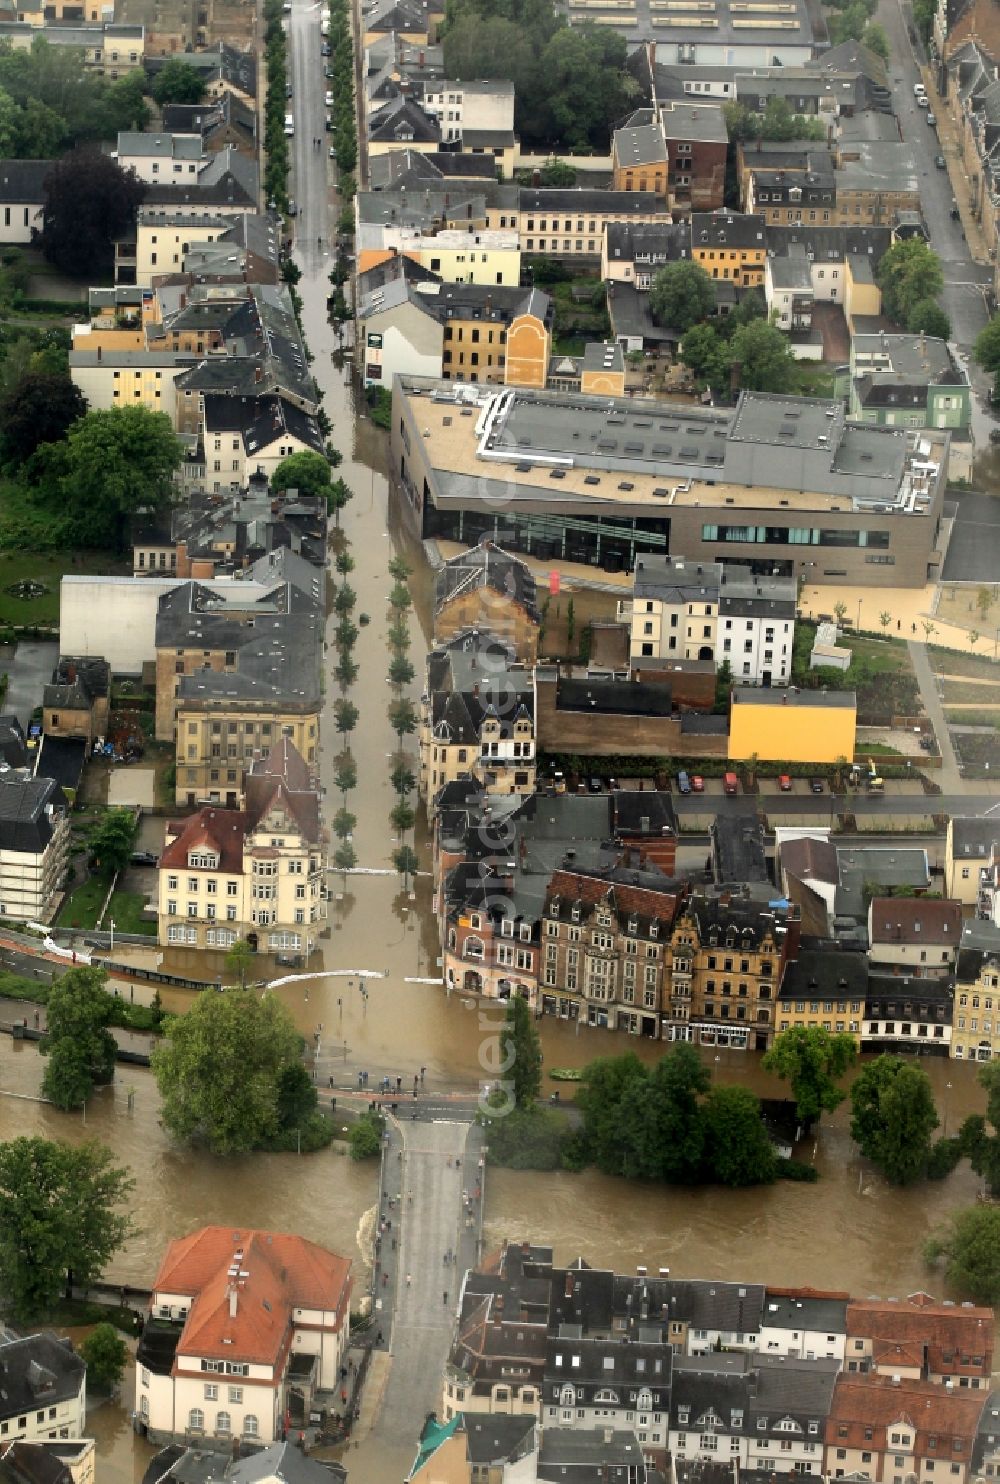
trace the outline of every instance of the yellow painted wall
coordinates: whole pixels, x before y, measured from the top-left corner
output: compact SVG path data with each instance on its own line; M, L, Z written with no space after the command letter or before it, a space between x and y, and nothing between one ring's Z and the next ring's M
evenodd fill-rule
M546 383L551 347L550 337L541 321L530 315L520 315L513 319L507 332L505 379L507 385L526 387L543 388Z
M601 369L592 371L583 370L581 380L581 392L587 394L623 397L625 393L625 371L618 372Z
M878 284L855 281L852 272L849 258L845 265L845 292L844 303L845 317L850 327L855 316L880 316L882 307L881 294Z
M617 191L649 191L666 199L668 192L668 168L667 161L642 165L623 165L616 163L613 174L612 188Z
M791 702L787 704L757 704L741 697L732 704L730 719L729 755L735 760L746 760L755 755L761 761L835 763L841 756L851 760L855 754L856 706L812 706Z

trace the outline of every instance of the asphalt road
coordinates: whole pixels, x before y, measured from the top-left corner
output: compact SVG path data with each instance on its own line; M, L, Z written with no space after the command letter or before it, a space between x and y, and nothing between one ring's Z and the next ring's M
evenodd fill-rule
M328 156L331 138L325 131L325 92L331 85L323 73L327 63L321 54L320 19L324 6L312 0L292 0L293 10L286 20L292 96L286 106L295 119L289 191L298 206L294 225L297 249L304 271L321 269L323 258L328 256L332 228L329 219L330 172L334 167Z
M1000 794L981 793L929 795L870 795L852 792L848 795L796 795L786 798L781 795L695 796L673 796L673 803L678 819L699 814L737 815L760 810L766 812L771 823L781 823L783 818L809 815L828 822L832 813L849 812L859 818L913 814L924 816L930 813L977 817L995 811L1000 827Z

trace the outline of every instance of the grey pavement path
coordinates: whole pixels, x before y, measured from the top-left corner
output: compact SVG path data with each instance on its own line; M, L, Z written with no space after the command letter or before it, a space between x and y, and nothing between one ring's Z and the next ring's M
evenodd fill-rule
M943 764L937 775L943 793L957 792L980 786L963 780L940 699L934 674L929 661L925 643L909 641L908 648L925 710L934 727Z
M402 1229L396 1274L396 1296L391 1333L392 1362L377 1430L383 1444L413 1446L425 1415L439 1406L443 1369L451 1337L462 1267L460 1262L444 1262L445 1253L455 1254L466 1225L463 1192L477 1173L475 1161L466 1169L466 1149L470 1128L468 1122L442 1120L433 1123L405 1122L401 1125L403 1147L400 1212ZM387 1157L387 1172L391 1178L395 1156L391 1147Z
M23 641L18 644L10 669L4 709L15 714L23 729L27 730L33 708L40 704L43 688L51 679L58 657L59 647L57 642L41 641Z

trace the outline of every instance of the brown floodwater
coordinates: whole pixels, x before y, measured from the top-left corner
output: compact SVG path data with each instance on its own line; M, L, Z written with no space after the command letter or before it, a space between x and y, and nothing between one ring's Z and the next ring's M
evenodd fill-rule
M354 839L360 864L388 874L335 876L328 935L318 943L309 968L333 976L289 985L278 991L306 1036L320 1032L320 1072L353 1079L358 1069L408 1079L423 1064L430 1084L472 1087L483 1075L479 1061L485 1035L478 1005L435 984L405 982L438 976L438 948L426 875L407 893L391 868L390 769L397 742L388 724L387 627L388 561L402 551L414 566L411 658L417 674L410 695L417 697L430 633L430 578L420 550L390 504L384 471L385 435L357 412L325 310L329 261L305 251L300 285L310 346L343 463L339 471L355 493L332 543L348 540L356 565L349 579L370 622L361 626L355 652L361 675L349 692L361 714L349 741L360 779L348 805L358 818ZM940 1285L920 1262L921 1241L937 1221L976 1198L978 1182L965 1165L944 1182L906 1191L889 1189L856 1158L844 1108L824 1121L814 1152L823 1179L815 1186L781 1183L762 1191L669 1190L631 1185L591 1172L575 1175L491 1171L486 1188L487 1240L526 1236L553 1245L560 1260L577 1256L628 1271L639 1262L685 1274L802 1284L889 1295ZM362 1218L375 1199L376 1169L355 1165L338 1150L307 1157L258 1155L225 1161L174 1147L160 1127L156 1086L149 1072L129 1069L93 1099L85 1118L60 1114L36 1101L41 1074L38 1052L22 1042L0 1046L0 1138L33 1133L76 1141L93 1136L106 1141L135 1176L134 1212L138 1231L111 1267L114 1282L147 1284L167 1241L209 1221L293 1230L363 1261L358 1239ZM131 1433L128 1383L122 1405L104 1404L88 1422L98 1441L101 1484L132 1484L141 1477L151 1451ZM649 1061L666 1048L548 1019L539 1026L548 1067L579 1066L594 1056L630 1048ZM971 1066L931 1060L925 1063L949 1126L983 1104ZM781 1090L750 1055L704 1053L714 1075L775 1095ZM331 674L327 678L321 769L329 817L339 801L333 787L335 759L345 742L334 731L332 705L340 691ZM178 974L211 979L224 973L222 958L170 949L162 966ZM407 1460L380 1456L375 1438L354 1456L370 1477L401 1477ZM191 997L167 992L166 1008L184 1010ZM416 845L426 870L427 837L418 824ZM354 970L369 970L367 997L360 995Z

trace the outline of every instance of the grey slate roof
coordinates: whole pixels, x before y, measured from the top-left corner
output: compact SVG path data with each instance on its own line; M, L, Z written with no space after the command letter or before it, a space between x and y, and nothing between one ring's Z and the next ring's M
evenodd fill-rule
M824 1332L833 1335L846 1335L846 1314L848 1299L808 1293L789 1294L768 1289L766 1296L766 1304L763 1322L767 1327Z
M43 1332L0 1344L0 1418L8 1419L43 1406L48 1407L77 1397L84 1385L86 1365L68 1342L62 1341L50 1332Z
M988 858L994 845L1000 845L1000 821L992 818L966 817L957 816L951 819L952 845L953 856L956 860L963 858L983 859Z
M868 982L868 964L865 954L839 950L834 942L824 942L820 948L801 948L795 961L787 965L779 993L779 1000L810 1000L844 997L864 1001Z
M44 183L55 162L50 160L23 160L5 159L0 162L0 204L11 205L41 205L45 199Z
M605 212L620 215L668 215L666 200L652 192L603 190L584 187L558 188L525 187L520 190L519 205L521 213L554 213L567 215Z
M715 879L718 884L769 880L766 857L763 826L756 813L739 815L717 814L712 823L710 831Z
M255 1484L273 1477L285 1484L333 1484L334 1480L346 1481L347 1471L338 1462L313 1460L290 1442L272 1444L258 1453L231 1462L226 1473L227 1484Z

